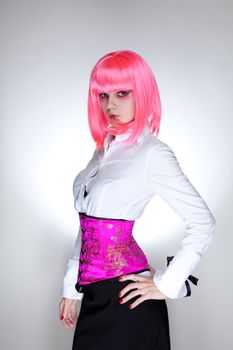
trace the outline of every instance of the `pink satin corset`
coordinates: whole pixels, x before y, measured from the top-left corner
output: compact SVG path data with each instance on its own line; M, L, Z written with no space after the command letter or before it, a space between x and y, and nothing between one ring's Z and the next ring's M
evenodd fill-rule
M143 270L149 269L149 265L145 255L133 237L132 232L135 220L112 219L89 216L84 213L79 213L80 224L81 226L82 239L79 262L78 277L77 282L81 285L92 283L126 274L133 273Z

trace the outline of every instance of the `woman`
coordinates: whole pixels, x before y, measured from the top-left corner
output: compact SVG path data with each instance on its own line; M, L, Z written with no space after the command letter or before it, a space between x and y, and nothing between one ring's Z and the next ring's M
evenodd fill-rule
M184 174L171 148L157 137L160 128L161 108L159 93L154 75L145 60L135 52L128 50L107 53L96 64L91 73L88 100L88 117L90 130L96 145L93 156L85 168L76 176L73 186L75 208L78 212L80 224L73 255L69 260L63 286L63 297L59 306L60 317L65 327L72 327L76 325L73 342L73 350L102 350L106 349L137 350L167 350L171 349L166 298L174 299L192 295L188 280L196 284L198 279L189 274L196 268L213 237L215 229L215 220L206 203ZM185 222L186 234L175 256L167 257L167 267L165 271L151 267L145 255L134 239L132 233L134 223L142 214L146 206L155 194L161 196ZM82 300L79 318L76 313L77 300Z

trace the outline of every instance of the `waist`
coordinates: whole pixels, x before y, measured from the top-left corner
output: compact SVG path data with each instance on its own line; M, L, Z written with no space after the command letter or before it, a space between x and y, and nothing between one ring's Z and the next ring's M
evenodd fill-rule
M97 239L102 241L110 239L108 238L110 237L112 241L114 239L118 241L123 241L132 235L133 225L134 227L135 220L115 219L90 216L84 213L79 213L79 217L82 234L86 236L91 239L93 235Z
M82 238L79 262L78 279L78 284L86 284L96 282L110 278L114 278L123 274L127 274L144 269L148 269L149 265L146 256L133 237L132 232L135 220L131 220L104 218L89 216L84 213L79 213Z

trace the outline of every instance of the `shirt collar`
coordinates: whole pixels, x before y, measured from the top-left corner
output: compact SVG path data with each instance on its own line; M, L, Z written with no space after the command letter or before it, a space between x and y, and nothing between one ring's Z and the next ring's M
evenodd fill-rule
M114 144L118 142L127 138L128 138L132 131L132 127L125 132L121 134L115 136L115 139L112 138L114 137L110 134L107 134L104 141L104 148L106 151L111 141L113 145ZM144 127L139 135L136 140L137 143L141 143L140 142L143 138L145 136L150 133L151 133L150 129L148 124L147 123L145 127Z

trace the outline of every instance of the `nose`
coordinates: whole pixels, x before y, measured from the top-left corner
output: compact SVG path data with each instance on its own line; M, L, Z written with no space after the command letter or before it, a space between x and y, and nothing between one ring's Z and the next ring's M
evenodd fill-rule
M116 99L115 101L114 97L109 96L106 107L108 112L113 111L116 107Z

